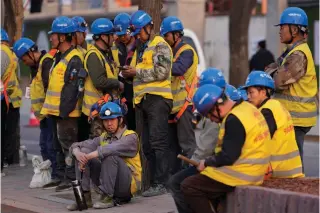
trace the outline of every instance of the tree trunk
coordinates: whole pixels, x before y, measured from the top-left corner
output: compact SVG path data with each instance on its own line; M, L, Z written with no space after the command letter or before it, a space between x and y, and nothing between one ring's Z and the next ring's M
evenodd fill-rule
M163 5L162 4L162 0L140 0L139 9L139 10L143 10L147 12L152 18L154 23L154 29L155 33L159 33L160 32L161 16L161 10Z
M150 177L151 171L147 160L143 152L142 145L142 141L143 123L143 118L142 109L138 110L137 106L136 109L136 131L139 136L141 145L140 154L142 166L142 192L146 190L150 187ZM160 30L161 18L162 0L140 0L139 7L140 10L144 10L145 11L152 17L154 24L154 29L155 33L159 33Z
M241 0L243 1L236 0L232 0L232 4L230 12L229 28L230 66L230 75L229 79L231 84L235 86L243 85L249 72L248 47L248 31L251 13L256 4L256 0Z
M5 11L4 20L4 27L6 30L9 36L11 45L17 40L21 38L22 34L23 23L24 15L23 1L21 0L4 0Z

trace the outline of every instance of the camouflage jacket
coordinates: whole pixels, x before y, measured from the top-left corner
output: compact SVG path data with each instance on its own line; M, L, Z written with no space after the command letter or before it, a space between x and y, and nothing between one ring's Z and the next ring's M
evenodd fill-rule
M265 71L270 74L273 78L275 82L276 89L279 90L284 90L288 89L290 84L292 84L296 82L305 75L307 68L307 59L305 55L302 51L294 51L293 53L286 57L286 61L282 66L281 63L281 58L278 58L277 62L272 63L265 68ZM307 42L304 40L300 42L299 41L298 45Z

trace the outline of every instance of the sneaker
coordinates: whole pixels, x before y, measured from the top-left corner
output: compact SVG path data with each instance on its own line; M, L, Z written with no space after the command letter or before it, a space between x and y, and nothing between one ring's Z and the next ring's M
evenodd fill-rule
M92 202L91 193L89 192L84 192L84 196L86 201L87 207L90 208L93 206ZM69 205L68 204L66 208L70 211L74 211L78 210L78 207L76 202L74 203Z
M156 184L154 185L153 185L147 190L142 193L142 196L145 197L149 197L156 196L164 194L168 193L167 192L166 187L165 189L164 185L160 184Z
M72 187L71 182L62 181L56 188L55 191L57 192L66 191L72 189Z
M46 189L52 189L57 187L61 182L61 180L57 179L52 179L50 183L46 184L41 188Z
M114 199L106 195L105 195L99 200L101 201L99 201L94 204L93 203L93 208L98 209L104 209L111 208L115 206L116 206L116 205L113 200Z

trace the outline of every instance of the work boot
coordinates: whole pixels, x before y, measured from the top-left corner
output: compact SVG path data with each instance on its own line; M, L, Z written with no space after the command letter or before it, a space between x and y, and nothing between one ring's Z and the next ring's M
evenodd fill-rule
M102 195L100 201L96 202L93 206L93 208L98 209L104 209L111 208L115 206L116 206L116 205L113 200L113 198L107 195L103 195L103 197Z
M72 186L70 181L63 181L56 187L55 191L58 192L64 191L72 189Z
M91 193L90 191L88 192L84 192L84 196L86 201L86 203L88 207L89 208L91 208L93 206L92 202ZM74 211L78 210L78 207L76 202L74 202L74 203L67 206L66 208L70 211Z
M61 180L57 179L51 179L51 183L50 181L49 183L44 185L42 188L45 189L52 189L57 187L61 182Z
M147 190L142 193L142 196L145 197L149 197L161 195L167 193L167 191L163 184L155 184L153 185Z

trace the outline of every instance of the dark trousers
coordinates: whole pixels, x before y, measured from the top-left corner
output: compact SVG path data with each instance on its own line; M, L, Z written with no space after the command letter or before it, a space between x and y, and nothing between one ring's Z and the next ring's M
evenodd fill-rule
M303 152L304 138L306 134L310 131L311 127L306 127L294 126L296 140L299 150L300 155L301 157L302 162L303 160Z
M142 148L147 160L147 163L151 171L150 178L150 184L165 184L168 179L169 167L169 160L168 155L169 151L168 132L168 117L171 111L172 107L172 100L166 99L160 96L156 95L151 95L147 94L140 104L136 108L136 110L141 110L141 112L137 112L138 116L142 116L143 119L137 117L137 128L139 124L138 122L143 120L142 143Z
M131 102L127 102L127 105L128 111L125 117L126 122L127 126L127 128L130 130L134 130L135 132L136 126L135 109L133 107L133 103Z
M216 200L230 192L234 191L234 187L229 186L222 183L214 180L202 174L198 174L187 178L183 181L181 185L181 189L184 195L186 201L191 208L193 212L198 213L214 213L213 204Z
M77 118L67 117L69 118L57 119L57 133L60 144L62 148L63 153L66 160L71 159L71 154L70 156L69 149L70 147L73 143L78 141L78 118ZM65 175L64 179L74 180L76 178L75 176L74 161L72 160L68 166L66 163Z
M177 123L170 123L169 126L169 141L171 154L170 161L171 169L170 167L170 172L172 175L181 170L182 168L182 164L181 160L177 158L177 155L182 153L185 157L191 158L195 150L196 146L196 142L194 128L192 121L193 113L192 115L191 109L187 109L180 118ZM170 115L170 120L172 116L176 116L174 115Z
M192 211L190 207L188 205L184 198L184 196L181 190L181 183L187 178L194 175L199 174L198 169L197 171L196 167L193 166L186 169L180 171L171 177L168 182L168 185L167 185L172 195L179 213L192 213Z
M56 160L57 168L56 166L57 174L58 178L62 180L64 178L65 174L65 167L66 169L65 159L62 148L59 141L57 133L57 119L61 119L59 118L54 116L50 116L52 122L53 140L53 147L54 151L56 154Z
M8 163L9 164L18 164L19 162L20 137L20 108L14 108L11 103L9 106L9 110L6 115L5 121L2 120L1 123L3 122L5 124L4 137L4 141L3 139L4 145L4 156ZM1 101L4 102L6 101Z
M89 139L90 129L90 125L88 121L88 116L87 116L83 113L82 113L80 118L78 120L78 140L79 142L84 141L88 139Z
M56 171L57 166L56 157L56 153L54 149L53 142L54 137L53 126L52 118L45 118L40 121L40 141L39 139L40 151L41 155L44 161L48 159L51 161L51 166L52 170L51 177L53 179L57 178L57 169Z
M7 106L5 102L5 100L1 100L1 132L1 171L3 170L3 166L5 157L5 132L6 126L7 112Z

